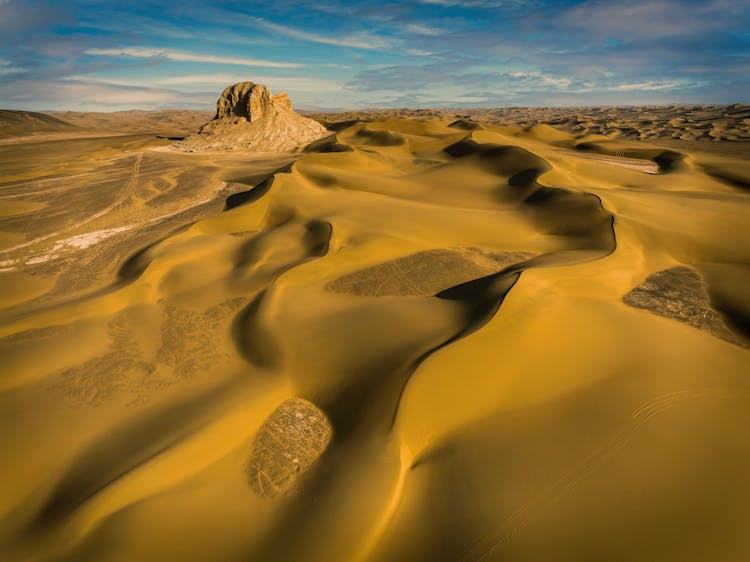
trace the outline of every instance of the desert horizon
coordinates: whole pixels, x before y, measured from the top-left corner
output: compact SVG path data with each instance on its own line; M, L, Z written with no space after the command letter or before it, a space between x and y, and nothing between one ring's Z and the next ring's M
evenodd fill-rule
M186 1L178 5L0 0L0 264L0 560L18 562L550 561L746 562L750 546L750 441L750 113L745 56L748 7L714 0L636 1L627 6L590 0L252 3Z

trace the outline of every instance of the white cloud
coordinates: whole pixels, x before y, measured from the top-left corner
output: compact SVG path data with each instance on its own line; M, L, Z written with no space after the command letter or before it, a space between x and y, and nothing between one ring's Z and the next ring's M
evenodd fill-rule
M167 89L136 87L124 87L119 85L91 82L65 81L50 81L41 80L34 81L4 84L0 81L0 97L8 105L24 107L29 105L28 91L36 92L33 100L36 107L53 110L75 109L96 110L174 108L179 107L185 108L192 107L210 109L215 101L215 95L205 92L187 93Z
M526 72L522 71L514 71L509 74L511 77L533 82L540 85L551 86L564 89L568 88L571 84L572 80L568 78L561 78L535 71Z
M271 61L237 57L228 57L202 54L193 52L149 47L126 47L124 48L93 48L86 50L85 54L97 56L122 56L138 58L150 58L159 57L174 61L187 62L203 62L233 65L279 68L295 68L305 66L299 63Z
M339 37L333 37L321 35L305 31L253 17L247 17L246 19L255 25L269 31L293 38L324 44L337 46L371 50L384 50L391 49L392 46L389 41L381 37L365 33L358 34Z
M489 98L485 97L471 96L457 96L448 98L442 100L443 103L447 102L462 103L477 103L488 102Z
M316 79L305 77L283 77L254 75L249 78L254 82L265 85L273 91L290 90L309 92L334 92L343 89L343 84L333 80ZM155 84L174 86L195 84L204 85L214 85L225 86L239 81L243 78L234 75L214 74L212 75L191 75L168 77L155 80Z
M530 2L523 0L418 0L424 4L429 4L447 7L457 6L466 7L486 8L509 7L513 8L520 7Z
M0 59L0 75L12 74L17 73L25 73L29 70L20 67L14 66L12 62L8 60L4 59ZM0 0L0 5L2 5L2 0Z
M201 74L197 75L185 75L166 77L146 77L126 79L105 77L83 76L67 76L63 81L92 85L147 89L197 86L204 90L220 92L227 85L247 80L265 85L273 92L286 91L308 93L335 93L344 90L344 84L334 80L318 79L306 77L287 77L258 75L224 74Z
M419 24L410 24L404 28L407 32L420 35L431 36L439 36L442 32L441 30L431 27Z
M644 90L650 91L665 90L670 90L684 85L677 81L665 82L659 82L649 81L647 82L643 82L626 84L622 84L609 88L604 88L616 91L621 91Z

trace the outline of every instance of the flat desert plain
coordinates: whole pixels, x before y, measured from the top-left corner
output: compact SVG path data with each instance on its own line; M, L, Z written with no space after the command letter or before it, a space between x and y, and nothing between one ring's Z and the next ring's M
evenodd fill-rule
M749 106L557 110L403 111L316 115L332 134L298 153L177 152L170 145L210 115L2 115L0 169L0 553L12 561L419 561L452 560L744 561L750 548L750 110Z

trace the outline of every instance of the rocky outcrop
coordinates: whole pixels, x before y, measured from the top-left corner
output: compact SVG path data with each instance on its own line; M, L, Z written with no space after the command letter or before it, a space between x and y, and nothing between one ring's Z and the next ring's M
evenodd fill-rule
M274 152L294 150L305 146L329 134L325 128L315 121L305 118L293 111L290 98L285 92L273 96L265 86L251 82L243 82L227 87L222 93L218 101L215 118L202 126L197 133L190 135L176 146L179 150L188 151L217 150L227 151L242 150Z
M271 110L273 102L270 92L265 86L249 82L243 82L225 88L217 102L217 109L213 120L236 117L243 117L251 122L258 119Z
M282 92L273 96L272 100L274 104L281 107L285 107L291 110L292 108L291 100L286 92Z

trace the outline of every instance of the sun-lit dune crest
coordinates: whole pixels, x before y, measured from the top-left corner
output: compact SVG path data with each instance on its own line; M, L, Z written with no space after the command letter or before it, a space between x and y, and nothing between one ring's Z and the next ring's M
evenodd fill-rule
M565 146L569 146L573 144L574 135L572 134L546 124L540 123L529 126L523 130L523 134L530 137L552 145Z
M285 92L273 96L265 86L251 82L241 82L227 87L218 99L216 113L213 119L204 125L195 133L189 136L176 145L176 149L186 151L216 150L229 151L242 150L264 152L277 152L293 150L304 146L327 135L328 131L316 121L301 116L293 110L289 96Z

